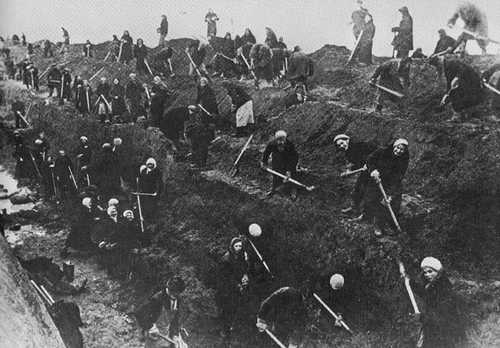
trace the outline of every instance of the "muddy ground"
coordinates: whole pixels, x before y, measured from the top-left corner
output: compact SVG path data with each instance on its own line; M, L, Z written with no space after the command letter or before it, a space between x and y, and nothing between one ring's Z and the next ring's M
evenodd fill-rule
M161 215L146 230L152 241L151 247L142 255L137 279L129 282L119 282L110 278L91 255L71 256L79 280L89 278L89 291L72 299L81 306L83 319L89 325L82 329L88 347L140 347L138 335L127 315L134 305L154 291L170 275L179 271L188 281L186 327L191 333L189 344L194 347L220 347L214 299L214 272L217 262L233 236L244 233L249 223L257 222L264 228L264 236L259 245L271 268L280 274L274 282L265 281L260 284L263 294L283 285L296 285L337 272L345 274L347 290L351 292L349 310L343 315L357 333L352 337L333 327L323 314L309 326L307 347L411 347L419 326L409 315L411 308L397 270L396 259L401 255L412 275L416 275L421 257L434 255L443 261L460 296L469 322L468 347L495 347L499 345L500 294L498 189L500 172L498 116L485 104L478 108L466 123L448 123L451 110L435 111L445 87L433 69L426 64L416 64L412 71L411 97L404 109L392 105L382 114L373 112L374 91L366 83L375 68L344 68L349 51L339 46L326 46L311 55L317 66L312 92L317 100L285 110L282 101L286 93L276 88L254 91L251 83L243 84L253 96L259 122L254 141L242 160L238 177L228 176L231 164L246 139L223 135L222 140L211 147L210 169L200 173L189 170L186 164L174 162L172 150L157 130L130 126L102 127L96 120L79 118L71 106L44 105L41 99L24 94L24 98L35 102L31 116L35 128L26 135L31 139L38 129L44 129L54 148L65 147L69 153L81 134L87 134L94 148L116 135L124 139L131 170L148 154L160 160L166 183L167 191L161 202ZM332 144L333 137L340 132L351 133L356 140L372 140L382 145L395 137L404 136L410 141L411 163L405 179L405 200L402 226L405 233L376 240L368 224L349 221L339 211L345 204L354 180L339 179L342 160ZM257 163L266 142L278 128L285 128L298 147L301 165L310 169L301 178L306 184L319 186L313 193L301 192L297 203L283 197L264 198L271 179L258 169ZM62 208L45 201L37 204L42 213L14 215L15 220L26 226L19 232L9 232L12 239L24 242L18 252L28 255L47 255L62 263L59 253L71 218L71 207ZM72 71L87 77L104 65L108 78L117 74L123 79L131 69L116 63L103 63L98 59L81 60L79 47L74 44L69 59ZM239 318L233 347L261 347L252 323L254 305L248 316ZM182 76L182 72L167 82L176 93L171 106L189 104L195 99L194 80ZM471 61L479 70L494 61L495 57L474 57ZM35 59L41 71L52 61L41 58L38 52ZM222 118L232 120L227 102L221 106ZM217 79L214 87L220 102L225 94ZM97 57L106 56L107 43L98 47ZM173 63L186 67L185 57L179 54ZM7 86L11 95L20 94L20 86ZM181 51L187 40L175 40L176 48ZM7 124L12 121L3 107L2 114ZM9 147L3 147L3 157L9 155ZM317 306L310 302L311 313L317 311Z

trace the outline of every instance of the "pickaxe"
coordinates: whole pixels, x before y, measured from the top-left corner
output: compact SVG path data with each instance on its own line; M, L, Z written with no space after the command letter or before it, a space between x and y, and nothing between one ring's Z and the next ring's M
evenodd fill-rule
M347 61L346 65L350 64L350 63L354 57L354 56L356 52L362 37L362 36L364 32L363 29L359 34L359 35L355 43L355 45L348 60Z
M404 96L405 95L401 93L388 88L377 83L374 83L373 85L378 88L392 95L397 97L398 98L403 98Z
M238 170L238 165L244 153L248 148L253 138L254 134L251 134L246 142L243 147L236 159L230 171L230 175L233 176L234 176L237 174Z
M347 330L349 333L353 334L353 332L341 317L334 312L317 294L313 293L313 297L324 307L335 320L339 321L343 328Z
M407 274L406 273L405 268L402 262L400 260L399 263L399 270L401 275L404 279L405 286L412 305L414 310L415 315L420 313L414 294L410 285L410 280Z
M264 330L269 337L281 348L287 348L270 330L266 329Z
M185 51L185 52L188 57L190 62L195 69L195 70L199 77L201 77L202 76L200 71L199 70L197 66L194 62L190 54L188 53L190 52Z
M121 57L123 49L123 45L124 43L125 42L121 41L119 49L119 54L117 58L117 62L120 62Z
M140 196L145 196L156 197L157 195L156 191L155 193L151 193L137 192L132 192L129 194Z
M41 180L42 176L37 164L31 151L29 151L30 156L35 169L38 177L39 177Z
M495 44L500 45L500 42L489 38L489 37L480 36L480 35L466 29L462 29L463 32L472 36L477 40L487 41Z
M308 191L311 191L315 189L317 187L313 186L308 186L303 184L296 180L292 178L287 177L287 176L272 169L267 167L264 167L264 170L270 173L279 177L287 180L292 183L296 185L304 188Z
M258 80L256 75L254 71L251 67L247 60L242 52L240 52L240 56L241 56L245 64L251 73L252 75L256 82Z
M214 116L205 108L199 103L200 104L197 104L199 108L209 116L212 117Z
M365 164L364 166L358 169L350 171L348 171L341 173L340 177L345 177L356 174L357 173L362 172L367 170L367 166Z
M20 111L16 111L17 115L24 121L27 126L27 127L31 127L31 125L21 113Z
M500 91L491 85L485 80L483 80L483 83L485 87L494 93L498 95L500 95Z
M402 232L401 228L398 222L387 195L383 186L382 182L380 178L376 178L378 179L375 179L381 193L383 197L383 200L386 206L397 229L400 233Z
M141 232L145 233L144 232L144 220L142 212L141 202L140 199L140 195L136 195L137 199L137 204L139 213L140 223ZM137 191L139 191L139 178L136 178Z
M78 191L78 186L74 176L72 170L70 166L68 166L68 168L70 175L71 178L76 190Z
M144 59L144 62L150 74L153 76L153 72L152 71L147 60L148 59Z
M90 83L96 76L97 78L97 75L101 73L104 69L104 67L103 67L100 69L93 75L92 76L89 80Z
M268 266L266 262L259 251L250 239L248 239L248 241L251 246L259 259L271 277L274 278L274 277Z

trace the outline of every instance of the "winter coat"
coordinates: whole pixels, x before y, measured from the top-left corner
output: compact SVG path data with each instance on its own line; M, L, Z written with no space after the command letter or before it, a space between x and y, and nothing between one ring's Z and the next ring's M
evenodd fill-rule
M375 151L378 147L374 144L369 142L354 142L350 141L347 151L345 151L345 157L348 162L353 164L352 170L358 169L362 167L366 164L368 156Z
M367 158L366 162L368 169L368 173L370 173L377 168L380 174L380 178L385 189L388 193L400 193L402 190L402 181L409 164L409 152L407 151L400 156L394 156L393 151L393 146L392 144L386 147L379 148L370 154Z
M60 70L58 68L54 67L49 72L47 76L47 81L49 89L50 88L57 88L60 86L61 82L62 75Z
M162 191L163 182L162 181L162 175L161 171L157 168L155 168L149 171L145 168L146 169L141 170L138 177L139 181L139 188L140 192L149 193L157 193L158 197Z
M306 79L314 74L314 64L312 60L308 56L301 52L295 52L290 56L288 64L287 79L291 81L300 80Z
M160 25L160 34L166 36L168 33L168 20L165 18L163 18Z
M433 53L435 54L440 53L450 48L452 48L455 46L456 42L456 40L449 36L445 36L441 38L440 38L437 43L435 49Z
M143 89L141 85L137 80L135 81L130 80L126 85L125 90L125 94L126 98L135 101L140 101L142 95Z
M77 150L77 155L84 155L80 157L78 161L79 161L80 167L88 165L90 162L92 154L92 150L88 144L81 144L81 142Z
M245 91L243 87L234 84L226 83L228 84L224 84L224 86L227 90L227 92L230 97L232 101L232 103L236 108L237 109L239 108L251 99L251 98L247 92Z
M218 276L218 289L219 297L230 296L240 292L239 287L241 284L243 276L249 274L249 261L247 253L242 249L239 255L235 253L233 245L240 240L235 238L231 242L228 251L223 256L219 267Z
M55 175L60 178L58 179L63 182L70 181L70 172L68 168L71 168L71 170L74 174L74 168L70 158L66 155L62 157L60 155L55 161Z
M166 313L169 319L168 328L169 336L177 335L180 330L180 309L182 305L182 300L178 298L174 301L168 294L165 289L163 289L153 295L135 310L134 314L140 327L144 330L148 330L157 322L161 315L163 309Z
M457 297L453 291L451 282L445 274L440 274L437 279L430 283L423 281L424 284L412 281L411 282L412 287L415 291L423 300L425 304L424 310L421 317L424 341L423 348L454 348L465 336L465 332L463 322L458 305Z
M455 77L459 77L459 87L453 90L449 93L450 101L455 111L460 111L464 109L478 105L483 101L484 97L484 92L483 92L481 79L478 73L470 66L458 60L451 58L452 59L444 58L444 73L447 83L447 90L451 89L451 83Z
M165 134L165 136L169 139L175 142L179 140L182 136L184 129L184 122L188 119L189 115L188 107L177 107L165 111L160 121L159 129Z
M403 17L398 27L393 28L393 31L397 33L392 42L395 50L413 50L413 21L412 17L408 14L403 14Z
M271 141L267 146L263 154L262 161L265 163L267 163L271 154L272 154L272 168L277 171L283 173L288 171L292 173L295 173L298 161L298 154L293 143L287 139L284 146L284 150L282 152L278 150L278 146L276 140Z
M126 112L125 100L124 102L125 89L122 85L118 84L113 84L111 88L109 93L111 100L112 109L113 115L121 115Z
M105 82L106 83L99 83L99 84L96 89L96 94L98 99L102 94L102 96L107 99L105 100L109 102L109 94L111 87L109 83ZM103 100L102 102L104 102Z
M247 33L249 34L243 34L241 37L242 44L251 43L251 44L255 44L256 43L256 39L252 32Z
M199 86L198 85L197 92L196 104L200 104L209 112L214 115L214 114L217 115L219 113L218 108L217 102L214 91L211 87L207 86L203 87Z

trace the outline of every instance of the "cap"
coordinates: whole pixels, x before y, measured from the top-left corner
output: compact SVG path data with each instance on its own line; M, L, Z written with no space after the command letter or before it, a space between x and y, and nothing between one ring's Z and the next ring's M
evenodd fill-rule
M287 137L287 133L283 130L277 130L275 134L275 138L285 138Z
M344 285L344 277L340 274L333 274L330 279L330 284L333 290L337 290L341 289Z
M351 138L348 135L344 134L340 134L336 136L335 135L334 142L335 143L339 140L348 140Z
M255 224L257 223L253 223L249 226L248 231L249 229L249 234L253 237L258 237L262 234L262 230L260 226L261 225Z

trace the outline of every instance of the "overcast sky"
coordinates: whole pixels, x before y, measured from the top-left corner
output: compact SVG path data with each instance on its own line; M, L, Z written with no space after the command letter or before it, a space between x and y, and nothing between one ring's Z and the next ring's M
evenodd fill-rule
M205 15L209 7L214 9L220 18L218 25L218 36L222 36L226 31L240 35L245 27L250 27L260 42L264 40L264 26L272 27L278 36L283 36L289 46L300 45L306 52L311 52L328 43L351 47L354 41L349 23L351 13L355 6L355 0L214 0L210 1L190 0L0 0L0 35L10 36L14 33L24 32L31 41L48 38L54 41L62 41L60 26L67 28L73 42L82 42L87 39L97 43L108 40L115 34L121 35L124 29L129 30L134 40L141 36L150 47L156 45L158 38L156 31L163 13L168 16L170 27L168 38L206 35ZM392 51L390 44L393 35L390 29L399 23L400 15L397 9L404 5L408 6L414 20L414 35L415 47L422 47L426 53L434 49L437 38L437 30L445 25L459 2L455 0L365 0L365 5L373 15L377 30L374 43L374 53L378 55L391 55ZM488 14L490 37L500 41L500 0L472 0ZM489 52L500 53L500 46L490 45ZM478 53L476 44L470 44L471 53ZM456 37L459 31L449 30L450 34Z

